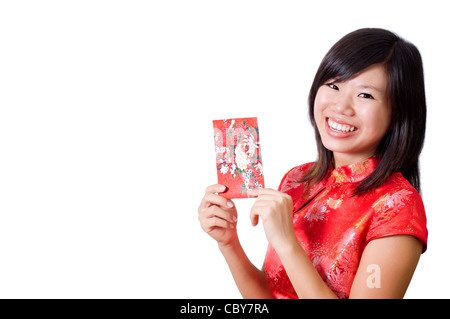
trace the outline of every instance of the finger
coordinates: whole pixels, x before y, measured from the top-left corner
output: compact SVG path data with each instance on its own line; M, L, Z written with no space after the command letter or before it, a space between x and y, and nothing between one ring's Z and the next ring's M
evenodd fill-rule
M212 205L217 205L221 206L225 208L233 208L234 204L232 200L228 200L224 197L220 195L209 192L208 189L207 189L198 208L199 212L204 207L208 207ZM216 185L212 185L210 186L214 186ZM214 189L213 187L210 188Z
M259 189L252 192L248 194L253 197L257 197L255 204L259 201L265 201L270 202L270 201L287 204L291 203L292 205L292 197L282 192L277 191L272 189Z
M261 198L263 197L258 197L258 198L253 205L250 212L250 219L253 226L257 226L260 217L264 222L265 217L270 210L271 205L273 205L273 200L269 199L270 200L265 200Z
M229 223L223 219L216 217L206 219L203 224L202 223L203 229L207 232L211 232L214 228L218 227L219 228L231 228L229 229L235 228L235 225L233 223Z
M230 223L236 223L237 221L237 216L231 212L223 209L218 206L211 206L211 207L207 209L207 211L205 215L206 218L209 218L218 217L225 220Z
M261 218L262 216L260 215L264 214L265 207L263 205L259 205L255 203L252 207L250 213L250 218L252 226L256 226L258 224L260 216Z
M205 193L222 193L227 189L226 186L219 184L215 184L208 186L205 191Z
M250 214L250 218L252 226L256 226L258 224L259 220L259 215L255 212L252 211Z
M257 197L261 195L274 195L280 192L270 188L255 188L253 189L249 189L247 192L247 194L253 197Z
M205 206L216 205L220 206L224 208L232 208L234 207L234 203L230 200L227 199L222 196L216 194L210 193L206 193L204 197L204 204Z

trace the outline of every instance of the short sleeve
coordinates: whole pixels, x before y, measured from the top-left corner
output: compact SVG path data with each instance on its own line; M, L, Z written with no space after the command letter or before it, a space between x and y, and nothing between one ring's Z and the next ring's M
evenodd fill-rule
M295 168L290 169L287 173L286 172L282 179L278 187L278 191L282 192L285 188L286 190L286 180L289 175Z
M384 237L396 235L410 235L415 237L421 241L423 245L423 253L426 250L428 233L426 226L426 215L422 199L417 191L412 188L403 188L390 193L384 194L377 199L372 206L374 213L366 238L366 243L374 239Z
M314 163L310 162L293 168L286 173L281 181L279 186L278 191L282 192L291 196L293 201L293 211L295 212L313 197L322 189L324 188L324 183L322 182L314 184L310 181L302 182L303 179Z

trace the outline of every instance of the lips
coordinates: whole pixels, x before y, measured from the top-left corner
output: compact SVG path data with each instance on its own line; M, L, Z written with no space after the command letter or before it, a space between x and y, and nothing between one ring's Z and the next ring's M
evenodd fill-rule
M330 118L328 118L327 122L328 126L331 130L332 131L339 133L349 133L353 132L358 129L354 126L348 124L340 123L339 123L334 120Z

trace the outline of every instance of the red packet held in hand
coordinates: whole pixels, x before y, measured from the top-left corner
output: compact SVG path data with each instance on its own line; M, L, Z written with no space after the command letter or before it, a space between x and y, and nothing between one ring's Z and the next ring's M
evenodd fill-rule
M258 127L257 118L252 116L251 118L241 118L218 120L213 120L216 158L216 165L219 184L225 185L227 189L225 193L220 194L228 199L239 198L248 198L247 189L264 188L264 179Z

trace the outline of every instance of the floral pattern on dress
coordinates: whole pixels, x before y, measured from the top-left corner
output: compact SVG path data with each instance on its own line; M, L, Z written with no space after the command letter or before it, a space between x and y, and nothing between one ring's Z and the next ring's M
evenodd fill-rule
M264 187L264 178L262 161L259 138L257 118L242 118L218 120L213 120L215 149L216 153L216 166L218 178L218 183L227 186L227 191L222 195L227 198L247 198L247 190L251 189Z
M315 185L298 182L313 164L305 164L292 169L285 175L280 184L279 190L288 194L293 198L293 216L294 230L298 240L323 280L339 298L348 298L353 281L356 274L363 251L369 241L377 238L399 234L410 235L422 240L424 252L426 248L427 242L426 214L421 197L400 173L395 173L381 186L377 189L358 196L353 196L353 191L363 179L373 172L381 160L377 157L372 157L366 161L330 170L325 179ZM270 289L276 298L298 298L296 293L275 250L269 245L266 255L264 267Z
M317 203L316 203L310 207L306 213L304 217L305 219L309 221L309 222L322 221L326 220L327 213L329 212L326 207Z

